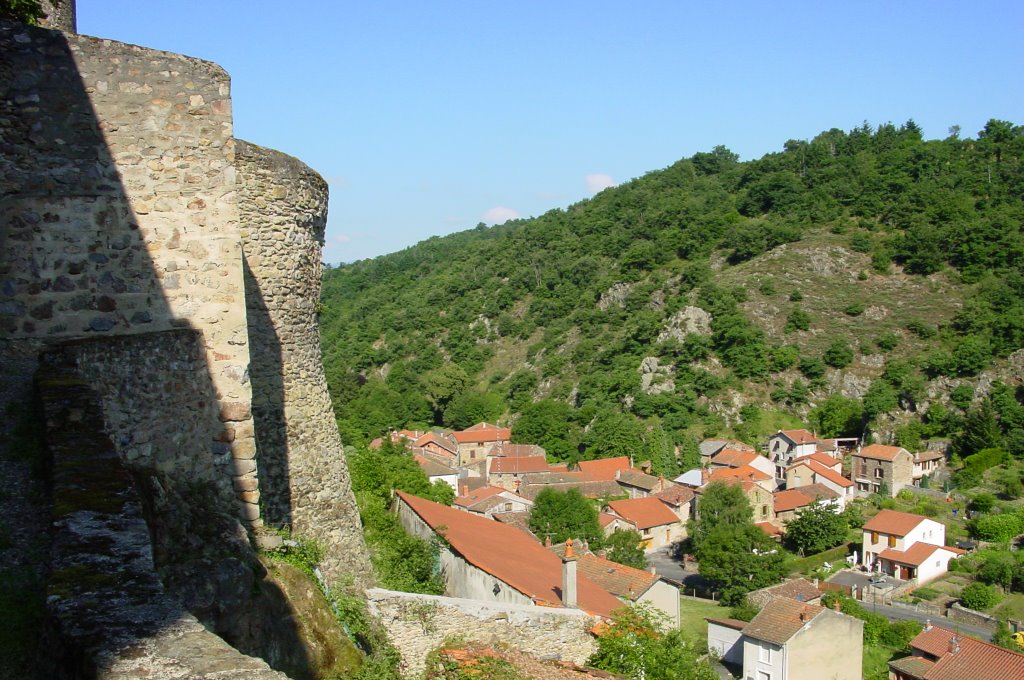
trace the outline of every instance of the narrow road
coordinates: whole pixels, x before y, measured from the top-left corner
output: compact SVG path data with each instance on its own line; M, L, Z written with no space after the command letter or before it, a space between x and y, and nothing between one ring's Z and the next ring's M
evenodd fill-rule
M924 624L929 621L935 625L974 636L986 641L991 641L993 633L987 628L957 622L941 616L931 615L910 609L866 602L860 602L866 610L879 613L892 620L915 620Z

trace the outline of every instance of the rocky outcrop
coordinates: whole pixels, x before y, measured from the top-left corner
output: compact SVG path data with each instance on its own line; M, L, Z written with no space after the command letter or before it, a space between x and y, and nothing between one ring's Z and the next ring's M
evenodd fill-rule
M680 342L684 341L687 335L692 333L703 336L711 335L711 326L712 316L707 312L699 307L693 306L687 306L672 316L657 338L658 342L664 342L668 340L674 340Z

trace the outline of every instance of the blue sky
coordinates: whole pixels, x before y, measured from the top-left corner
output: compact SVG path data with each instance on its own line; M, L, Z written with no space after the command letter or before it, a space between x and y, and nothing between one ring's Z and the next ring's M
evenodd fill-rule
M298 156L321 173L331 185L331 204L324 259L330 263L349 262L402 249L427 238L517 216L529 217L582 200L609 183L620 183L722 143L747 160L780 149L788 139L809 139L822 130L915 119L928 138L944 138L953 124L972 137L990 117L1024 123L1024 4L1017 0L845 2L532 1L326 1L78 0L78 25L82 33L179 52L217 62L231 72L236 136Z

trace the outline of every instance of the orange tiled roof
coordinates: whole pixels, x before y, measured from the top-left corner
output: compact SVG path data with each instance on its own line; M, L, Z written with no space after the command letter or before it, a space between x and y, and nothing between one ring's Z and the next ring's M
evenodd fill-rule
M934 552L944 547L921 542L917 542L905 551L889 548L879 553L881 558L907 565L914 566L919 566L925 562Z
M850 487L854 486L854 482L846 478L840 473L832 469L813 461L809 461L809 467L814 473L842 487Z
M609 502L608 506L614 513L636 525L640 529L645 529L656 526L676 523L680 520L667 506L658 499L653 497L630 499Z
M625 456L587 461L579 461L578 468L588 481L611 481L615 480L617 472L621 470L628 470L632 468L629 458Z
M825 611L823 607L786 598L780 598L771 601L759 612L743 630L744 635L758 640L762 640L773 644L782 645L789 641L793 636L820 614Z
M749 465L760 456L757 453L748 451L740 451L729 447L723 449L710 460L711 464L726 466L732 468L736 468Z
M917 463L933 460L945 459L945 454L939 451L926 451L915 454L914 458L914 462Z
M755 525L763 531L767 535L772 538L774 538L782 535L782 530L777 526L769 522L756 522Z
M892 510L884 509L863 525L863 530L888 534L900 537L905 536L909 533L923 521L929 519L924 516Z
M447 451L453 453L457 453L457 445L446 435L435 432L427 432L415 440L414 446L422 448L431 443L435 444Z
M436 532L438 528L451 549L471 564L539 603L549 606L561 607L561 590L562 566L561 559L527 534L511 526L426 500L401 491L395 491L398 498ZM577 597L580 609L606 617L621 604L617 598L582 574L577 574Z
M763 471L748 465L735 468L720 468L711 472L708 478L708 482L717 481L724 481L728 479L736 479L755 482L771 480L773 477Z
M485 423L480 423L464 430L453 432L453 436L458 443L476 443L506 441L510 439L511 431L509 428L503 428L498 426Z
M468 494L462 495L454 499L453 504L462 507L469 507L485 499L505 492L505 490L499 487L489 486L485 486Z
M909 454L906 450L901 447L873 444L862 448L860 452L854 455L867 458L889 461L893 461L901 451Z
M490 474L519 474L539 472L545 472L549 470L546 458L545 456L524 456L522 457L497 457L492 460L490 467Z
M814 461L826 467L831 468L841 464L840 461L827 454L816 451L815 453L795 458L791 461L793 465L803 462L807 462Z
M691 488L677 484L671 483L663 490L650 495L671 506L678 506L692 501L695 495Z
M773 493L774 501L774 509L776 513L784 512L811 505L817 500L827 501L838 497L837 493L821 483L817 483L805 486Z
M912 649L919 650L938 659L934 665L924 675L925 680L1019 680L1024 678L1024 655L992 644L961 635L943 627L932 626L918 634L910 644ZM956 651L951 653L950 642L956 636Z
M806 602L820 598L822 594L815 585L803 578L796 578L777 585L766 587L752 592L750 595L754 595L758 593L763 593L774 599L782 597L792 599L801 602Z

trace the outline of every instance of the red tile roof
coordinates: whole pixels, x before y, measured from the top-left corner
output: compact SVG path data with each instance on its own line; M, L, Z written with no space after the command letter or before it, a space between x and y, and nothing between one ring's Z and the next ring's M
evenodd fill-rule
M617 471L631 469L631 463L627 456L618 457L587 461L579 461L578 467L588 481L611 481L615 480Z
M813 461L831 469L833 467L842 465L840 461L827 454L819 452L816 452L811 454L795 458L791 461L793 465L803 462Z
M658 576L647 571L620 564L590 553L582 556L578 562L578 572L585 575L595 583L614 595L634 601L638 598L659 580Z
M695 496L694 491L688 487L673 483L668 485L664 490L653 493L651 496L657 498L668 505L675 507L683 505L692 501Z
M863 530L888 534L900 537L905 536L928 517L892 510L884 509L863 525Z
M902 452L909 454L906 450L901 447L873 444L862 448L860 452L854 455L862 457L880 460L893 461Z
M504 441L510 439L511 429L485 423L480 423L464 430L453 432L453 436L458 443L478 443Z
M493 486L484 486L468 494L460 495L453 500L453 504L460 507L469 507L485 499L505 492L505 489Z
M527 534L511 526L416 497L401 491L396 491L396 496L434 530L439 531L453 551L474 566L484 571L540 604L561 607L562 562L558 557ZM621 604L617 598L582 574L577 574L577 597L580 609L606 617Z
M815 500L813 496L809 496L802 492L799 488L780 491L774 493L774 511L778 513L790 511L799 508L811 505Z
M942 548L939 546L921 542L917 542L905 551L902 551L891 548L882 551L879 556L884 559L912 566L919 566L925 562L934 552Z
M855 485L853 481L842 476L842 474L832 469L811 460L809 464L810 469L817 475L835 484L845 488L851 487Z
M452 453L457 453L457 446L450 436L435 432L427 432L415 440L413 445L417 447L423 448L430 444L435 444L441 448Z
M772 476L758 469L748 465L735 468L720 468L711 472L708 478L708 482L715 481L724 481L730 479L736 479L754 482L773 480Z
M911 648L939 658L936 662L923 676L926 680L1024 680L1024 655L995 645L958 634L951 630L937 626L933 626L923 631L910 642ZM951 650L951 640L955 637L955 652Z
M945 454L939 451L926 451L915 454L914 461L918 463L933 460L945 459Z
M492 459L490 466L490 474L519 474L539 472L544 472L549 470L546 458L545 456L525 456L523 457L497 457Z
M758 522L754 524L763 531L767 535L772 538L774 538L782 535L782 530L777 526L769 522Z
M779 645L785 644L798 632L826 610L823 607L786 598L780 598L768 602L743 630L743 635L756 639Z
M667 506L658 499L653 497L630 499L609 502L608 506L614 513L636 525L640 530L662 525L678 523L679 519Z
M736 468L748 465L758 458L759 454L749 451L741 451L726 447L709 460L712 465L720 465L732 468Z

